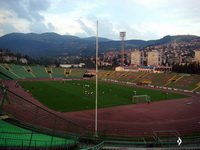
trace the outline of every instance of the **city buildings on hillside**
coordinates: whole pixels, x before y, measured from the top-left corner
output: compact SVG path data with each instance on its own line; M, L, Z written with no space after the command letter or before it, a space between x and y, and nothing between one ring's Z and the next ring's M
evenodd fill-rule
M27 64L28 62L26 58L21 58L17 60L20 61L22 63Z
M183 64L181 65L192 63L196 61L196 62L200 62L200 38L196 39L195 39L191 42L179 42L175 41L174 43L163 44L159 45L153 45L140 48L136 49L131 49L125 50L125 59L126 61L124 66L126 67L128 66L132 67L139 66L162 66L171 67L175 64ZM119 58L120 52L109 52L103 53L103 61L105 62L118 63L118 66L120 66L120 60Z
M131 52L131 64L137 66L141 66L142 64L143 58L142 60L143 56L142 58L142 52L140 51L133 51L135 52Z
M29 61L25 58L22 58L18 59L17 57L13 56L0 56L1 63L2 62L3 62L7 63L13 61L18 61L22 63L27 64L28 62Z
M1 58L3 62L17 61L17 57L11 56L2 56Z
M200 51L195 51L195 58L194 58L196 62L200 62Z
M147 65L150 66L156 66L161 65L161 56L159 51L154 50L147 53L148 57L147 55L148 59L147 60Z
M21 54L8 51L9 50L5 50L0 48L0 62L7 63L12 61L13 62L18 62L16 61L26 64L28 63L28 61L25 57L24 59L25 56Z

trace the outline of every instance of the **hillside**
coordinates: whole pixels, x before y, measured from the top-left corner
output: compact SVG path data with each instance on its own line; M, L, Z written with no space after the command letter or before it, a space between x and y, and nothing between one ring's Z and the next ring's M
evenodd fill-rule
M82 38L76 36L66 35L60 35L56 33L46 33L40 34L30 33L26 34L20 33L11 33L0 37L0 48L8 49L14 52L18 52L24 54L25 54L31 57L53 56L76 55L94 55L95 53L95 45L96 37ZM178 36L166 36L161 39L155 40L146 41L142 40L129 40L125 41L125 49L133 49L146 46L148 45L163 44L172 42L176 41L177 42L188 42L195 38L198 38L198 36L186 35L180 35ZM117 51L121 49L121 41L115 41L105 38L101 38L100 36L99 41L99 53L110 51Z

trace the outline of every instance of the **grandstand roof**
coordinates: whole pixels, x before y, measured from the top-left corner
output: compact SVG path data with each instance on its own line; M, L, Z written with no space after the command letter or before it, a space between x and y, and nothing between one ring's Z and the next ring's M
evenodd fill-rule
M139 68L148 69L152 69L156 66L142 66Z

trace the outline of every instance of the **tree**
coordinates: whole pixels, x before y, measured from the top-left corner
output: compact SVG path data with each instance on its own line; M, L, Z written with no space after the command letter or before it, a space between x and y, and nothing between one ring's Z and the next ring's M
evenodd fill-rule
M117 58L113 58L112 63L112 67L118 67L119 65L119 64L117 60Z
M200 74L200 63L198 62L194 62L192 63L186 63L185 65L179 64L174 64L172 68L172 70L173 72L182 73L196 74Z

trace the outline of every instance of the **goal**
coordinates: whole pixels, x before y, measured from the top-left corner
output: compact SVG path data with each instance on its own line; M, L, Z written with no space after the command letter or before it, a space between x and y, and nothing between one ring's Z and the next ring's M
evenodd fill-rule
M136 95L132 97L132 102L135 103L139 103L150 102L150 96L148 95Z

